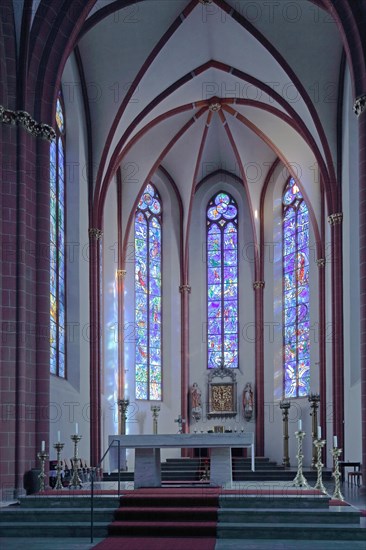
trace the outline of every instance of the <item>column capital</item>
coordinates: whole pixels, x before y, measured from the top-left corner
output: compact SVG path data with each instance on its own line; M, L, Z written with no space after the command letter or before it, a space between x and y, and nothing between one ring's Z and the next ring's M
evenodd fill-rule
M181 285L179 288L180 293L186 293L190 294L191 292L191 286L187 284L185 285Z
M316 263L318 267L325 267L326 263L326 259L324 258L320 258L316 260Z
M265 286L265 281L254 281L253 284L253 289L255 290L259 289L263 289Z
M94 237L97 240L101 239L103 235L103 231L97 228L89 228L89 235L90 237Z
M125 279L127 271L123 269L118 269L116 273L117 277L117 278L121 279Z
M338 224L341 224L343 220L343 213L333 213L328 216L328 221L331 226Z
M357 117L358 117L365 111L366 107L366 94L363 94L356 99L353 108L353 110Z
M50 142L55 141L56 137L56 133L54 129L50 126L48 124L38 123L34 120L28 112L20 110L19 111L15 111L8 109L1 105L0 106L0 122L7 124L15 125L19 125L23 127L26 131L35 137L39 137L46 140Z

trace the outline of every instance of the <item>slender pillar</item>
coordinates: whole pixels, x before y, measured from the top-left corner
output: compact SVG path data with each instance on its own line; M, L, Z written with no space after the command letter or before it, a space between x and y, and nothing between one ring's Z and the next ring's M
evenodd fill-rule
M325 287L325 272L326 260L323 258L315 260L319 269L319 277L318 281L319 289L319 383L320 403L319 407L320 417L319 424L322 429L323 437L326 441L327 437L326 406L327 402L326 389L326 310ZM322 460L326 465L326 449L322 447Z
M345 454L344 439L344 370L343 335L343 318L342 265L342 227L343 213L333 213L328 218L331 228L332 266L332 324L333 328L332 335L332 366L333 400L333 435L338 435L339 446Z
M188 402L189 367L189 295L191 292L191 288L187 283L178 287L181 294L181 417L186 419L186 423L182 425L182 432L187 434L189 427ZM181 450L182 456L188 456L188 452L186 448Z
M89 229L90 259L89 269L90 271L90 453L92 466L97 466L101 457L100 407L101 392L100 383L100 318L99 311L100 279L100 240L102 237L102 230L95 228Z
M253 288L255 292L255 322L256 330L255 353L255 377L256 381L255 386L255 414L256 424L255 429L256 439L255 443L256 447L256 456L264 456L264 331L263 308L263 298L265 282L263 281L255 281L253 284Z
M358 117L359 125L359 194L360 224L360 309L361 307L360 315L361 361L361 414L362 436L362 482L363 490L366 486L366 93L356 100L354 110Z
M126 420L127 418L126 413L129 402L125 394L125 380L124 357L124 295L126 271L127 270L119 269L117 271L117 289L118 311L118 390L118 403L121 413L119 420L119 434L126 434ZM127 408L124 410L125 405L120 404L127 401Z

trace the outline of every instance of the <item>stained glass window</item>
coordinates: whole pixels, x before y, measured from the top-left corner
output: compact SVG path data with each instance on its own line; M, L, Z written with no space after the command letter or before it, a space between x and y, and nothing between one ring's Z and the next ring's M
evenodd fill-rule
M237 206L233 198L228 193L220 192L210 200L207 210L207 304L208 326L208 368L217 368L223 366L227 368L238 368L238 233L237 229L238 215Z
M65 122L61 94L59 94L56 106L56 140L50 144L50 372L64 379L66 375L65 360Z
M161 400L162 360L162 297L161 293L162 285L162 237L161 214L162 210L160 197L152 184L148 184L143 193L139 202L135 217L135 298L136 340L135 365L136 371L136 398L147 400Z
M283 205L283 294L284 328L283 334L284 342L284 397L300 397L308 395L310 390L310 352L309 343L310 337L309 292L309 218L308 209L296 182L291 178L285 188L282 201Z

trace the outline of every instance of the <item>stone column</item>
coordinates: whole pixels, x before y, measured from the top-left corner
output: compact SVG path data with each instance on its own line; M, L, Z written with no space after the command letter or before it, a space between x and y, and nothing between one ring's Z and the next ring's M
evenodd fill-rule
M182 432L187 433L189 426L188 403L189 366L189 295L191 292L191 287L187 284L182 284L179 288L181 295L181 416L187 420L185 424L182 427ZM181 454L188 457L188 453L187 449L182 449Z
M265 283L264 281L255 281L253 284L253 288L255 292L255 325L256 329L255 350L255 408L255 419L256 423L255 430L255 442L256 456L264 456L264 331L263 308L263 298Z
M89 259L90 293L90 454L92 466L97 466L100 460L101 456L100 405L101 399L100 376L100 312L99 308L100 304L100 240L103 234L101 230L97 228L89 228L89 235L90 254Z
M344 441L344 361L343 338L343 293L342 286L343 282L342 255L342 226L343 214L340 212L331 214L328 219L331 228L332 272L332 372L333 403L333 434L338 436L339 447L343 449L343 457L345 456Z
M366 93L357 99L354 106L355 113L358 117L359 125L359 198L360 220L360 293L360 313L361 365L361 414L362 436L362 456L361 460L362 466L362 481L363 489L366 485Z
M319 309L319 383L320 403L319 407L320 413L320 417L319 424L322 429L323 438L326 439L327 435L326 408L327 404L326 391L326 311L325 288L325 272L326 260L323 258L315 260L319 269L319 277L318 281L319 287L319 301L318 305ZM326 449L322 448L322 459L326 464Z

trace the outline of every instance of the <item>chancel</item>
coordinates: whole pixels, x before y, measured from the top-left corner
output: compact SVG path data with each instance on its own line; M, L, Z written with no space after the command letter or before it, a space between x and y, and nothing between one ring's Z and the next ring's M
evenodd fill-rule
M347 543L363 542L364 531L352 538L344 523L346 502L365 509L366 447L366 113L365 1L331 0L173 0L50 0L0 1L0 99L1 233L0 502L31 509L32 495L63 497L108 488L119 503L116 485L146 507L144 520L126 504L128 519L145 521L144 528L124 524L124 535L149 533L149 518L159 517L151 508L159 493L162 525L173 517L192 518L193 510L176 511L194 490L208 491L210 505L197 499L209 538L248 538L248 531L232 524L255 523L255 512L233 514L230 498L251 483L261 492L268 483L287 485L292 498L286 504L293 510L316 494L318 507L340 507L340 513L325 533L311 526L316 514L305 513L303 537L332 541L341 535ZM6 506L0 537L37 535L37 527L17 529L12 507ZM253 526L254 538L289 539L292 531L279 511L272 532ZM100 528L100 538L119 532L112 515ZM44 517L62 532L46 499ZM282 499L284 489L275 485L273 494ZM177 491L175 501L168 499L169 490ZM129 522L121 511L117 523ZM171 524L163 536L177 532ZM360 526L352 508L349 518Z

